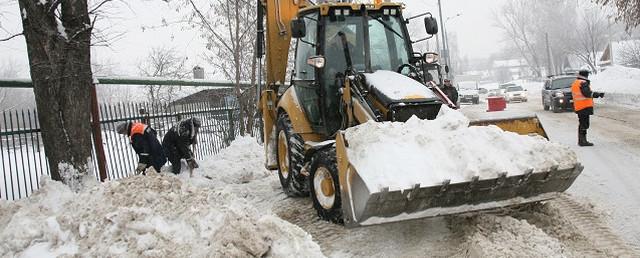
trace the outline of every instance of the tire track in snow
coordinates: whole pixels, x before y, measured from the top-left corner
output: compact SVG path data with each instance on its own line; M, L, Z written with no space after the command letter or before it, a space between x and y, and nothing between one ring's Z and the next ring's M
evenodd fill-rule
M281 218L301 228L312 235L314 241L319 244L324 254L330 257L448 257L461 253L459 245L463 240L449 230L448 221L444 218L422 219L347 229L342 225L335 224L319 219L314 209L310 198L284 198L273 204L273 212Z
M558 210L561 216L567 220L579 230L581 235L585 236L589 241L595 245L597 249L605 251L607 256L620 257L640 257L640 252L633 247L628 246L607 226L589 209L565 195L562 195L549 204Z

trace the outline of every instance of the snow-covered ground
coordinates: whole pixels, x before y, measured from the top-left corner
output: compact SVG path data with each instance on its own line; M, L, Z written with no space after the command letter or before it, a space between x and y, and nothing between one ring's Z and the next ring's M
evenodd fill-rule
M44 180L41 189L28 198L14 202L0 201L0 257L46 257L68 254L78 254L82 256L167 257L318 257L326 255L332 257L420 257L428 256L481 257L511 257L518 256L541 257L589 256L593 253L607 256L601 242L589 240L587 232L580 231L564 219L573 215L561 216L557 206L549 203L518 211L443 217L377 225L352 229L319 220L311 206L309 198L288 198L282 192L277 175L263 168L263 149L253 138L240 138L217 155L201 161L201 168L194 171L193 178L187 172L176 176L165 173L132 177L93 186L79 193L73 193L60 183Z
M142 257L321 257L322 253L309 234L275 216L269 211L258 209L231 189L221 185L239 184L269 175L263 170L256 170L256 164L260 162L251 150L258 150L253 139L244 138L235 142L229 150L235 150L233 155L225 155L203 162L202 171L211 172L191 178L186 173L179 176L164 173L147 176L136 176L91 187L77 194L72 192L65 186L55 181L43 180L41 188L29 198L14 202L0 201L0 257L50 257L68 254L79 254L90 257L107 256Z
M605 98L597 100L597 103L602 103L621 106L634 109L640 109L640 69L624 67L625 66L612 66L601 72L590 77L593 90L605 92Z

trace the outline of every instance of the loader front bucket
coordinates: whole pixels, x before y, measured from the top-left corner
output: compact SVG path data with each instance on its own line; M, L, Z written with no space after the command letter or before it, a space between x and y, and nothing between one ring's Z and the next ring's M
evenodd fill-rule
M337 157L344 224L348 227L353 227L452 214L503 207L555 198L558 193L564 191L570 187L583 168L578 162L573 168L563 169L552 168L548 171L538 172L528 171L523 175L509 176L502 174L498 178L480 180L476 177L466 182L449 184L449 180L434 186L422 186L417 184L408 189L391 191L387 188L379 189L369 189L355 167L350 163L347 154L348 145L344 135L340 133L336 139L336 153Z
M501 112L466 113L465 114L470 120L469 126L481 126L494 125L500 127L502 130L517 133L523 135L527 135L536 134L548 139L548 137L536 114L510 111L505 111Z

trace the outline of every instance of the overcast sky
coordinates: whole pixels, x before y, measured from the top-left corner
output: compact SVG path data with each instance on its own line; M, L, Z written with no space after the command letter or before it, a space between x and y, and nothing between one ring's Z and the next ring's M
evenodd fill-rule
M143 61L150 48L161 46L169 46L174 47L182 54L188 57L189 65L200 65L208 68L200 56L205 44L197 32L180 26L164 27L160 26L163 19L169 22L179 19L178 14L162 1L136 1L128 1L128 7L119 2L117 7L108 10L109 19L101 21L101 27L113 33L125 33L121 38L113 42L110 47L97 47L92 53L93 58L99 62L108 62L113 64L117 67L115 73L134 76L138 74L137 64ZM487 57L501 48L501 35L499 30L493 26L494 22L493 13L506 0L442 0L443 17L450 17L461 14L445 23L449 32L455 32L458 37L459 50L462 56L466 55L471 58L478 58ZM6 42L0 42L0 66L8 60L13 60L17 66L21 67L21 77L28 77L28 62L25 43L23 36ZM17 2L7 4L6 0L0 0L5 3L0 5L0 11L3 15L2 24L7 30L16 32L21 30L20 17ZM406 13L415 14L429 11L437 15L437 0L405 0L406 6ZM143 27L155 26L157 28L142 30Z

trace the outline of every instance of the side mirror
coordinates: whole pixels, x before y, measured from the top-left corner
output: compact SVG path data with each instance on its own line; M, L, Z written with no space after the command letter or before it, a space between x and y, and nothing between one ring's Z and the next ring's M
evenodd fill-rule
M450 69L449 69L448 65L444 65L446 66L444 68L446 73L449 73Z
M301 38L305 37L306 33L306 27L305 23L303 19L295 19L290 21L292 22L290 23L291 27L291 36L294 38Z
M426 17L424 19L426 34L433 35L438 33L438 27L436 19L432 17Z
M430 52L423 54L423 59L425 63L430 64L437 63L439 60L439 55L436 53Z
M307 59L307 64L308 64L316 68L323 68L325 65L325 58L322 56L312 56Z

